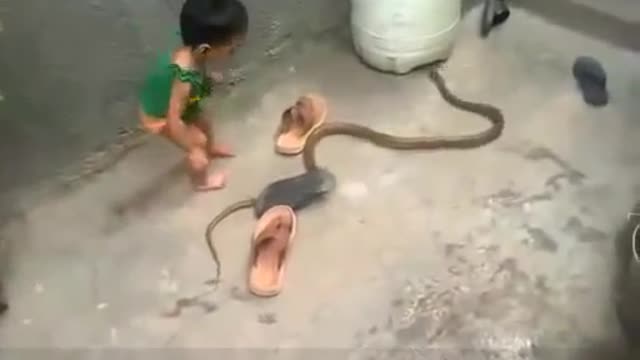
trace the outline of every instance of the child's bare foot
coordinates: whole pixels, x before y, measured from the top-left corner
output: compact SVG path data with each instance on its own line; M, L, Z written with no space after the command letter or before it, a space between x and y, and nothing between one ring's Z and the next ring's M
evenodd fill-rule
M234 157L235 155L229 146L227 145L226 145L217 144L209 148L209 155L212 157L221 157L225 158L230 157Z
M201 192L219 190L225 187L226 185L228 173L225 171L221 171L209 175L206 177L204 183L200 184L194 184L195 190Z

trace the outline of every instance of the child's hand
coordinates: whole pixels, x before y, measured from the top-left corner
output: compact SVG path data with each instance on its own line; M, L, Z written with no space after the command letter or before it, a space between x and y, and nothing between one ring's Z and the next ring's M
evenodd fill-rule
M221 83L224 81L224 77L222 73L214 71L211 71L209 75L213 82L216 83Z

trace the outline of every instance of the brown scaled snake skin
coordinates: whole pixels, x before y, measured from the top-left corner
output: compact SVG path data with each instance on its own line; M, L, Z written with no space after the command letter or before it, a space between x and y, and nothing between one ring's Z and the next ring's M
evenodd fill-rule
M472 102L460 99L449 91L444 80L440 74L436 66L429 70L429 75L444 99L455 108L480 115L488 119L492 124L491 128L475 134L458 136L426 136L406 137L396 136L379 132L367 127L351 123L339 122L327 122L316 129L308 139L303 151L303 161L306 173L318 169L315 154L315 149L322 138L333 135L346 135L367 140L378 146L398 150L425 150L448 149L469 149L483 146L497 139L501 134L504 127L504 119L501 111L492 105ZM234 203L226 208L214 218L207 226L205 236L208 247L216 267L216 278L208 283L218 284L221 272L221 264L211 236L212 232L217 225L228 216L237 211L242 209L254 207L259 199L251 198ZM278 204L270 204L274 206Z

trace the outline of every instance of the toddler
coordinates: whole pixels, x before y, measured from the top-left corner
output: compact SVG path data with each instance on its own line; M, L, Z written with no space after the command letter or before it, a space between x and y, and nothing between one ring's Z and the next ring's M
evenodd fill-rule
M198 191L206 191L224 188L226 181L226 172L222 171L209 174L208 168L212 158L219 157L229 157L233 155L229 149L217 143L208 120L204 118L201 109L201 102L210 94L213 81L212 77L217 77L219 81L221 76L207 75L206 63L228 59L244 41L248 28L248 15L245 6L238 0L186 0L180 14L180 29L181 45L161 56L149 73L141 89L139 114L142 125L148 132L163 136L181 148L186 152L186 161L193 186Z

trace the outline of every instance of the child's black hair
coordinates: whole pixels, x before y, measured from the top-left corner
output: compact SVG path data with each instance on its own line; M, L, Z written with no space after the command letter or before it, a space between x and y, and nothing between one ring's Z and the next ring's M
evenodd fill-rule
M238 0L186 0L182 8L180 15L180 22L181 34L184 45L188 46L195 47L205 44L216 46L227 44L231 41L234 36L247 34L248 26L248 14L245 6Z

